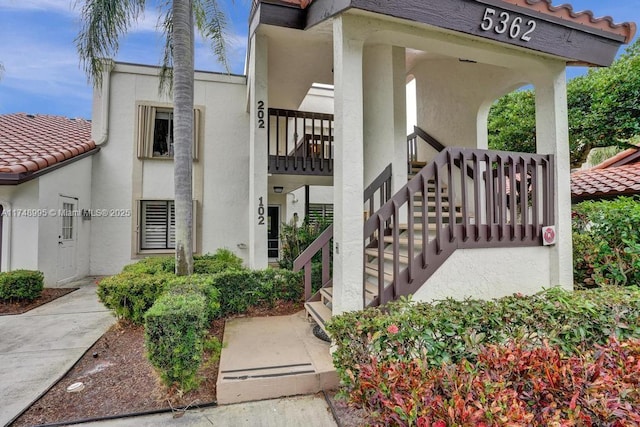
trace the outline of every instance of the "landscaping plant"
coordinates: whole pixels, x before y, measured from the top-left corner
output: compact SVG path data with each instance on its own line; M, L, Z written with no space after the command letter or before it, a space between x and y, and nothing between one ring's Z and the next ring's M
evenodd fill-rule
M30 270L15 270L13 271L0 273L0 300L5 301L30 301L34 300L40 296L44 287L44 276L42 272Z
M640 204L636 198L621 197L616 199L607 201L589 201L578 204L574 207L573 218L573 238L574 276L576 287L581 288L608 285L640 285L640 225Z

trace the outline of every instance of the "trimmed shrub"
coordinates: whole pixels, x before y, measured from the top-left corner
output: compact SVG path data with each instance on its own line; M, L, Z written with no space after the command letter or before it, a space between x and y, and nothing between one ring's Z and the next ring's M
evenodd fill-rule
M6 301L17 300L23 300L30 301L34 300L40 296L44 287L44 276L42 272L30 270L15 270L13 271L0 273L0 300Z
M220 313L220 293L218 289L214 287L214 280L212 276L208 275L193 275L189 276L174 277L169 281L167 286L168 292L174 295L188 293L200 292L205 297L207 321L215 319Z
M383 308L371 308L363 311L346 313L335 317L326 326L336 345L333 360L343 384L349 390L358 388L359 367L374 358L381 363L409 362L416 358L425 359L429 367L439 367L443 363L456 363L464 359L474 361L482 345L505 342L510 339L526 339L533 344L541 345L545 341L567 354L574 354L594 345L606 343L611 335L619 338L640 337L640 289L636 287L611 287L572 292L555 288L527 297L516 295L491 301L469 300L462 301L446 300L433 303L415 303L405 300L389 303Z
M167 256L151 256L143 259L133 264L126 265L121 272L125 273L146 274L175 273L175 258Z
M151 274L128 271L119 274L105 278L99 282L97 291L100 301L108 308L113 311L117 318L122 319L126 319L137 324L142 324L144 319L143 317L145 313L165 290L169 282L175 278L173 274L159 272L155 274Z
M178 286L168 291L160 297L147 312L144 317L145 323L145 344L150 362L158 371L165 385L170 386L176 384L185 392L196 388L199 383L197 376L197 371L203 359L205 337L207 332L208 321L207 299L203 293L187 286Z
M242 270L228 270L212 276L213 286L220 291L221 316L225 317L229 315L243 313L251 306L263 304L273 304L276 300L302 301L303 291L302 274L285 270L267 269L262 271Z
M215 274L228 269L242 269L242 259L237 256L231 251L224 248L219 248L214 254L194 255L194 274ZM169 256L152 256L143 259L135 263L127 265L123 268L123 272L146 274L169 273L175 273L175 257Z
M479 353L475 362L464 361L431 369L424 359L398 362L385 361L380 363L374 358L362 365L359 374L360 387L351 393L351 400L367 409L377 425L417 426L437 426L541 425L617 426L640 424L640 393L638 385L640 374L640 340L619 341L612 339L604 346L599 346L578 356L564 356L557 349L547 346L533 347L526 341L504 345L488 345Z
M574 270L576 286L582 288L595 286L610 285L640 285L640 235L638 231L640 227L640 204L636 198L621 197L614 200L597 202L589 201L575 205L573 215L574 261Z
M243 260L228 249L221 248L216 251L214 255L208 254L194 257L194 273L199 274L216 274L226 270L236 270L243 269Z

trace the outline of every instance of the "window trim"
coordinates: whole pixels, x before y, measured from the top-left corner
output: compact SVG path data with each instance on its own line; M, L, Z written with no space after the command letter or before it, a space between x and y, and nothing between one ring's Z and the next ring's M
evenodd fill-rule
M137 114L136 123L137 127L136 136L137 158L145 160L173 160L173 156L153 156L153 145L156 117L158 113L170 113L172 118L174 109L172 105L162 105L146 103L139 103L137 106ZM202 123L203 112L204 108L197 105L194 109L194 137L192 151L193 161L197 161L199 157L199 148L201 144L203 128Z
M170 254L175 252L175 248L142 248L144 211L143 208L143 202L171 202L175 205L174 199L166 199L158 198L148 199L139 199L136 201L137 209L136 228L137 234L136 239L136 252L138 255L159 254ZM193 242L193 253L197 252L198 235L197 233L198 229L197 225L198 215L197 216L198 206L197 200L193 200L192 236ZM175 209L174 211L174 218L175 216Z

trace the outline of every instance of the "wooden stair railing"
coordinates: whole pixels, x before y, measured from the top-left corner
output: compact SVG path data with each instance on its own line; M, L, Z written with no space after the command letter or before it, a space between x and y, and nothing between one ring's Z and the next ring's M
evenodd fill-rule
M312 270L312 259L318 252L322 251L322 270L321 287L325 287L329 285L331 281L330 266L330 260L331 240L333 237L333 223L322 232L318 238L309 246L294 260L293 268L294 273L304 269L304 293L305 301L312 301L312 282L311 278Z
M553 182L554 156L470 149L447 148L441 152L383 206L366 221L364 227L364 243L374 240L378 245L365 251L365 274L363 290L364 305L380 305L416 291L456 249L519 246L536 246L541 244L540 227L552 224L554 220L553 192L555 187ZM391 233L386 231L390 223ZM387 233L384 238L374 239Z

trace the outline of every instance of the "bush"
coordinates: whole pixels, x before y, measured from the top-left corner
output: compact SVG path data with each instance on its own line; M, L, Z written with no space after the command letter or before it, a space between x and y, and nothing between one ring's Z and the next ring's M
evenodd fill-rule
M225 317L232 314L244 313L249 307L262 304L272 304L278 300L301 301L303 293L302 274L283 270L266 269L261 271L243 270L228 270L212 276L213 284L220 292L221 316Z
M133 264L126 265L121 272L127 273L144 274L175 273L175 258L167 256L151 256L143 259Z
M30 270L15 270L13 271L0 273L0 300L4 301L19 300L23 300L30 301L34 300L40 296L44 287L44 276L42 272Z
M640 289L636 287L612 287L572 292L554 288L529 297L515 295L491 301L469 300L464 301L446 300L433 303L415 303L405 300L388 303L384 311L380 308L372 308L359 312L350 312L333 318L326 326L336 345L333 360L343 384L348 390L359 388L358 380L359 366L370 362L372 357L381 363L394 362L409 362L416 358L424 358L430 367L439 367L443 363L456 363L464 359L473 361L484 344L502 343L510 339L526 339L539 346L545 341L568 354L573 354L597 344L604 344L612 334L620 339L640 336Z
M218 317L220 313L220 292L214 285L214 280L212 276L208 275L193 275L187 276L174 277L170 280L167 285L168 292L173 295L198 292L202 294L205 298L205 302L207 321L209 322Z
M242 269L242 259L227 249L222 248L217 250L214 254L194 255L194 274L215 274L228 269ZM167 256L151 256L143 259L133 264L129 264L123 268L123 272L147 274L168 273L175 273L175 257Z
M188 285L175 287L161 296L145 314L145 343L149 359L153 366L158 370L165 385L169 386L176 384L185 392L196 388L199 382L196 375L203 358L205 338L208 324L207 311L207 299L203 293Z
M573 216L574 244L574 267L576 287L586 287L608 285L640 285L640 234L636 231L640 229L640 204L636 198L621 197L610 201L590 201L581 203L575 206Z
M212 255L208 254L194 257L194 273L199 274L215 274L227 270L237 270L243 268L242 259L237 256L232 252L230 250L221 248L217 250L215 254Z
M423 358L404 362L378 362L375 358L361 367L358 383L362 386L351 393L353 401L365 407L379 425L466 426L508 425L578 425L582 426L603 425L638 425L640 421L640 392L637 384L640 374L640 340L631 340L621 343L612 338L606 345L579 356L564 357L557 349L547 346L533 347L525 341L517 343L511 342L504 346L488 345L479 353L475 362L461 361L453 365L430 368Z
M176 279L173 274L161 272L153 274L134 272L130 269L120 274L105 278L99 282L97 291L100 301L108 308L114 312L117 318L122 319L126 319L134 323L139 324L143 324L143 317L145 313L165 290L169 281Z

